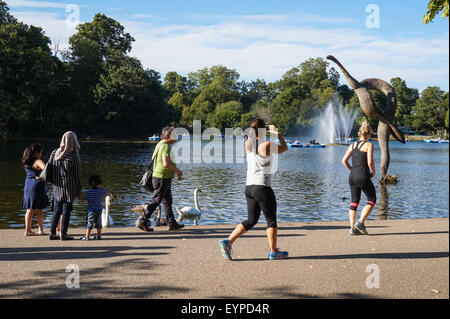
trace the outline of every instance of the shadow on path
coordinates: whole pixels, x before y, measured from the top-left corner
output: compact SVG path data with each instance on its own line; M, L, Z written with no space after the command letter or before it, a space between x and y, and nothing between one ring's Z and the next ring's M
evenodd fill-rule
M155 270L159 265L143 258L126 258L128 259L108 263L101 267L80 268L80 288L68 288L66 284L68 278L71 274L62 269L45 271L38 271L33 273L32 278L24 280L17 280L10 282L0 284L0 290L2 290L2 298L116 298L160 298L177 293L185 293L191 291L189 288L164 285L151 285L147 279L145 283L138 281L138 287L130 287L124 281L124 275L141 276L145 278L158 275ZM124 274L111 273L111 269L119 269L124 268L128 271Z
M122 246L98 246L84 247L62 246L60 247L30 247L8 248L0 248L0 261L19 261L42 260L62 260L102 258L111 258L121 256L152 256L169 254L159 250L166 250L176 248L172 246L144 246L140 247ZM134 251L137 250L144 250L147 252L134 252L128 253L128 251Z
M357 254L330 255L304 256L289 256L287 260L310 260L313 259L326 260L353 259L416 259L443 258L449 258L449 252L406 252L404 253L379 253ZM255 258L251 259L233 259L233 262L246 261L267 261L267 258Z

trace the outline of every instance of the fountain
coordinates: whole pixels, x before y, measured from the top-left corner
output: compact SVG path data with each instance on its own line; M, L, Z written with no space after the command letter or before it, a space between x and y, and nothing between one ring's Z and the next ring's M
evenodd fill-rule
M313 136L317 138L321 143L330 144L346 144L350 136L354 121L357 115L357 110L352 110L342 105L341 101L337 98L333 98L321 113L313 129Z

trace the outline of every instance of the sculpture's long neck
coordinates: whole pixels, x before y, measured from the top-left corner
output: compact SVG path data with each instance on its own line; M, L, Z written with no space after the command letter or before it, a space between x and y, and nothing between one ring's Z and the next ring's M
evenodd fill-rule
M198 202L198 192L196 189L194 192L194 196L195 206L198 211L200 211L199 205Z
M330 55L329 54L326 58L332 61L337 64L337 65L341 70L346 78L347 81L352 88L356 90L357 88L361 87L361 85L357 80L352 77L344 67L334 56Z

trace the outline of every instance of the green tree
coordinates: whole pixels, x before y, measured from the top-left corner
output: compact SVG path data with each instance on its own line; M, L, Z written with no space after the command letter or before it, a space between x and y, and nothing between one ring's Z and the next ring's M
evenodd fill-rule
M407 87L406 82L400 78L396 77L391 79L390 84L394 89L396 93L397 101L397 106L395 116L395 122L400 126L411 126L411 115L413 107L419 97L419 93L417 89Z
M271 103L270 107L274 123L278 127L285 133L290 129L305 128L311 126L318 111L328 103L332 99L336 92L339 80L339 74L331 67L328 71L329 63L321 58L310 58L299 65L286 72L279 81L275 85L277 89L272 88L272 92L277 92Z
M243 111L243 106L241 102L237 101L228 101L230 102L223 103L218 105L215 110L212 122L211 124L215 127L221 130L221 132L224 132L225 128L236 128L240 126L241 119L241 115Z
M412 125L415 130L426 133L435 133L441 130L445 130L445 118L448 107L449 100L448 97L448 92L444 92L437 85L432 87L428 87L422 91L421 95L416 104L413 108Z
M63 56L70 66L70 73L71 85L73 92L73 103L67 116L74 125L80 127L82 133L91 134L98 131L98 123L103 120L103 116L105 112L97 112L98 105L98 99L95 95L99 83L105 84L105 79L111 79L111 71L122 68L126 64L130 67L141 68L140 63L137 59L130 59L126 54L131 51L133 39L130 34L126 33L123 26L118 22L102 14L96 14L92 22L88 22L77 26L77 32L69 38L69 49L63 52Z
M427 5L428 12L424 15L423 19L423 23L426 24L433 21L433 20L438 13L443 10L442 17L444 18L448 18L449 14L449 0L430 0L428 6Z
M50 99L54 94L55 72L58 66L58 61L51 53L49 38L45 36L41 28L19 22L9 14L8 8L4 2L0 2L0 57L0 133L8 135L16 135L21 132L26 135L38 133L45 128L44 124L52 114L52 110L47 107L51 103Z
M253 104L260 100L270 98L270 92L268 84L263 79L258 79L254 81L251 81L250 83L243 81L239 83L239 90L240 100L243 105L244 111L247 112L250 110Z
M120 135L126 132L130 136L138 136L146 133L150 134L161 129L164 123L169 122L168 112L168 107L165 103L165 92L162 88L159 73L155 71L142 69L133 58L122 58L120 64L116 63L109 64L105 73L101 75L94 91L95 100L98 110L97 114L100 120L97 124L97 134L102 135L106 132L109 136ZM91 134L95 132L91 130Z
M190 107L184 107L183 109L181 122L187 124L192 125L192 119L202 120L202 125L213 125L214 121L214 112L217 106L224 103L235 100L239 100L239 87L238 83L239 75L235 70L219 65L208 68L204 68L196 72L189 73L188 78L188 86L195 96Z
M350 101L350 100L354 95L354 91L345 84L340 86L339 86L336 91L337 91L344 105L347 105Z
M196 72L192 72L188 74L188 77L197 88L201 91L210 85L214 80L224 86L228 90L237 91L238 87L238 82L240 75L236 70L232 69L228 69L227 67L221 65L217 65L209 68L205 68L201 69Z
M167 73L166 74L164 78L164 82L163 86L169 91L169 95L171 96L176 93L179 93L186 94L188 86L188 82L186 77L180 75L176 72L172 71Z
M6 3L2 1L0 1L0 25L3 25L17 23L17 20L9 13L9 9Z
M92 22L83 23L77 27L78 32L69 39L69 49L63 54L70 67L70 78L74 96L69 119L83 133L91 135L126 136L140 136L150 134L160 130L165 124L177 122L182 112L167 103L169 97L169 90L163 87L160 74L154 70L144 70L139 60L128 55L132 48L133 37L129 34L119 22L102 14L96 14Z

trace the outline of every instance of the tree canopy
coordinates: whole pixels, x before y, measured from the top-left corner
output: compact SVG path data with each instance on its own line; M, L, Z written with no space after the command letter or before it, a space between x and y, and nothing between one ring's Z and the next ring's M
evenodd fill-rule
M449 0L430 0L428 5L427 7L428 11L427 12L423 17L423 23L426 24L433 21L435 17L439 12L443 11L442 16L444 18L448 18L449 14Z

